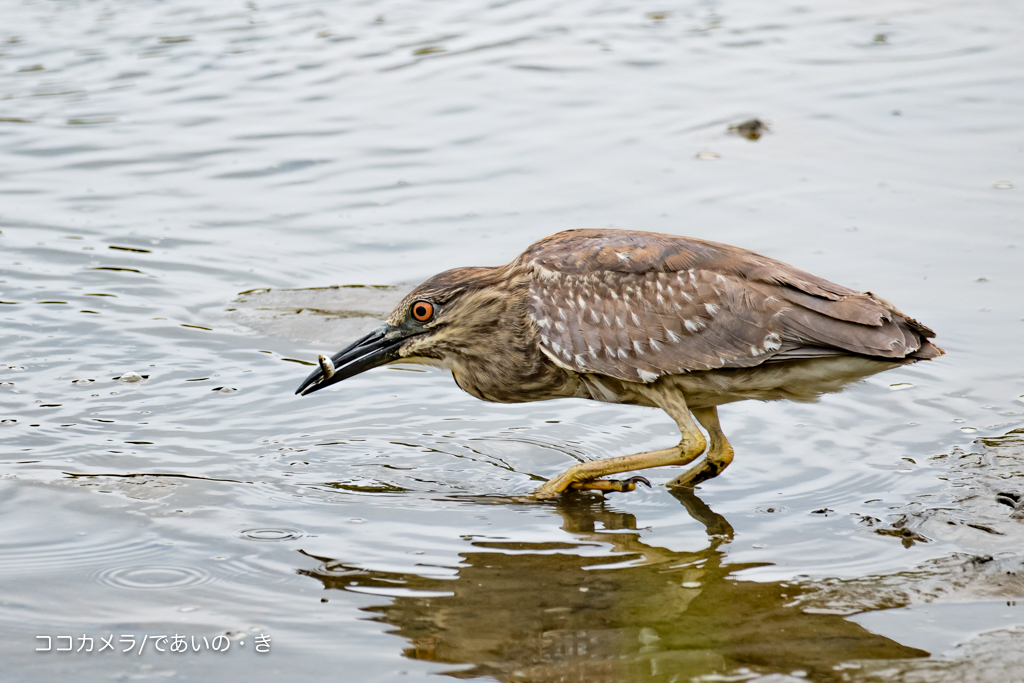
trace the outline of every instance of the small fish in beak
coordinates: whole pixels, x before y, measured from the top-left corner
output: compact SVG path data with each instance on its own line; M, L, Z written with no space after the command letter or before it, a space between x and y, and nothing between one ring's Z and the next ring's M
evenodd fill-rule
M322 354L318 356L318 360L324 379L329 380L335 373L335 369L332 360Z
M358 340L342 351L332 357L318 355L318 367L303 382L297 390L297 394L306 395L368 370L400 359L399 348L410 336L410 331L402 328L395 328L385 324Z

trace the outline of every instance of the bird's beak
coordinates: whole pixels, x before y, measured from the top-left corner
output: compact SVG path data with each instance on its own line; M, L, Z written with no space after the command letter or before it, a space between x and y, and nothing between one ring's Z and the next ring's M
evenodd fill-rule
M330 358L322 355L319 358L320 367L308 376L296 390L295 394L306 395L368 370L399 359L399 348L410 335L400 327L396 328L385 324L355 342Z

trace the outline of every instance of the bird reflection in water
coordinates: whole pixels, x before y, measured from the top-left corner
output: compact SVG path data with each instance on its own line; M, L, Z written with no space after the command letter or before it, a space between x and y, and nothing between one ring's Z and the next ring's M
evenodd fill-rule
M456 678L491 677L500 681L572 682L683 681L710 674L728 674L744 668L761 673L804 671L815 681L842 680L840 664L857 660L920 657L928 653L898 644L837 615L804 613L794 602L804 589L790 583L741 581L732 575L755 564L728 564L725 549L734 536L731 525L696 496L691 488L671 492L707 530L709 545L701 551L678 552L644 543L633 515L608 509L604 501L584 494L566 497L550 508L560 516L572 542L538 543L471 540L454 580L405 573L368 570L334 559L309 555L322 563L318 568L297 570L322 582L326 589L407 593L380 605L362 608L410 643L403 653L413 659L467 665L446 672ZM595 546L609 549L597 556Z

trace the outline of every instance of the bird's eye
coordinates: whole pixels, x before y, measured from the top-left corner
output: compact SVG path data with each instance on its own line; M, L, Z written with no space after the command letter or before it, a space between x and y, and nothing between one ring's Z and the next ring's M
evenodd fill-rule
M412 307L412 317L419 322L427 322L434 316L434 307L430 302L424 301L416 301Z

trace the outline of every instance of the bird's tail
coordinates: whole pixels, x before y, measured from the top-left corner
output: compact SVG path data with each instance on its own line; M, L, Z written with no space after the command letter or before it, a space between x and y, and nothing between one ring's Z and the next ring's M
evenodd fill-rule
M909 358L930 360L931 359L936 358L945 354L945 350L933 343L927 339L922 339L921 347L916 351L908 355Z

